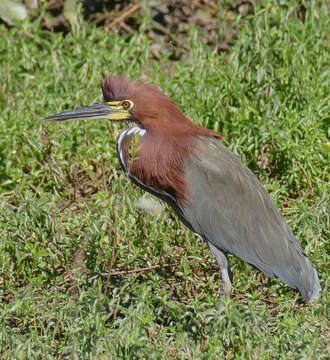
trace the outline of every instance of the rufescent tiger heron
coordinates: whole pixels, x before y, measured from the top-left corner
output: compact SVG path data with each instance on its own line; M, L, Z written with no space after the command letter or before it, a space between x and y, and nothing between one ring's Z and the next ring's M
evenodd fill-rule
M318 276L315 269L279 211L264 188L253 173L227 148L221 143L222 134L196 125L184 115L173 101L153 85L131 81L125 78L108 75L101 82L104 102L82 107L47 117L45 120L58 121L81 119L105 119L125 122L129 126L117 137L117 149L119 160L124 171L135 184L168 203L186 226L206 241L220 268L221 281L220 294L221 298L228 296L232 289L231 275L226 254L230 253L244 260L272 278L278 278L299 292L307 301L312 302L320 291ZM130 146L138 141L135 156L131 156Z

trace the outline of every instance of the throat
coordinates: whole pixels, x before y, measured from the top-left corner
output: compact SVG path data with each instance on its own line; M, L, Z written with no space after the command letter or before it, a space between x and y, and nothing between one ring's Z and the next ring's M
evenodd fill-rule
M130 123L128 128L121 132L118 137L117 142L117 149L119 160L124 171L127 173L128 167L127 161L128 155L128 150L129 144L128 142L130 137L134 138L137 135L141 138L145 136L147 132L147 130L140 127L133 123Z

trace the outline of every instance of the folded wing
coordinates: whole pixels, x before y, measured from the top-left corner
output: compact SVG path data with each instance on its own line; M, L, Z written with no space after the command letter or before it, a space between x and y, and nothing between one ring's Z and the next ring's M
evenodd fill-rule
M193 230L219 249L232 254L253 265L271 277L279 278L293 288L298 289L302 296L311 302L320 290L317 273L279 211L255 175L227 148L220 142L210 137L200 137L194 154L185 162L185 174L192 203L182 209L185 219Z

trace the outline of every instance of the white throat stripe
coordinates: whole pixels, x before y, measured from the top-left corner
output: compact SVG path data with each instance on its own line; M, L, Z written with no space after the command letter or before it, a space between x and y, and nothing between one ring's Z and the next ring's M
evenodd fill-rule
M138 135L141 137L143 137L146 133L147 131L137 126L135 126L127 129L120 133L120 134L118 138L118 152L120 160L124 168L127 170L127 165L125 161L123 152L122 147L124 139L128 136Z

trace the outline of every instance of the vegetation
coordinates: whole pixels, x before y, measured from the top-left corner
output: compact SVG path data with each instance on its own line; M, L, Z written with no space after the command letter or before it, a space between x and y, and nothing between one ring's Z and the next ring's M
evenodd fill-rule
M0 232L0 352L3 359L322 359L329 358L329 201L329 14L326 1L306 1L304 17L296 17L299 1L280 1L265 1L241 22L239 34L230 52L216 52L201 39L199 28L191 28L185 42L189 52L174 63L169 52L156 61L149 47L150 40L142 30L128 36L107 33L79 18L66 35L41 29L38 19L9 29L0 25ZM42 119L53 113L100 101L99 79L108 72L147 79L165 91L194 122L226 133L225 142L259 177L277 204L318 270L323 291L319 299L312 305L304 303L296 292L277 280L270 279L236 258L231 257L235 291L222 312L216 312L219 277L214 260L202 240L183 227L169 209L164 207L160 216L140 211L136 204L143 193L128 181L120 169L115 148L116 136L122 127L105 121L46 124ZM141 18L141 29L149 27L149 16Z

